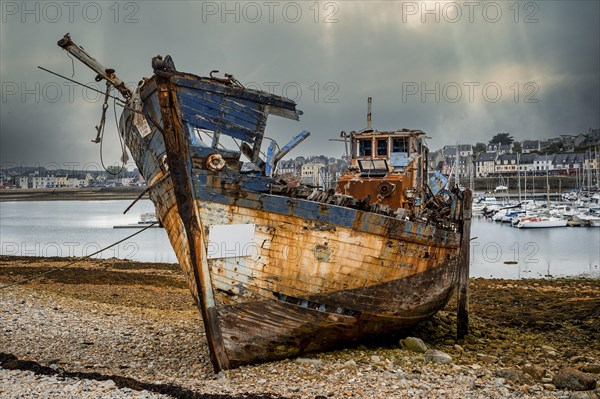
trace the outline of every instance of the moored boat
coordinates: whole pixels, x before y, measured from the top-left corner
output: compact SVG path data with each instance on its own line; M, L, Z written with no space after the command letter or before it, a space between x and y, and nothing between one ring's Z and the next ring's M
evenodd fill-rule
M231 75L202 77L177 71L170 56L153 58L153 76L143 80L134 92L116 77L114 70L104 68L66 35L58 44L98 73L98 79L107 81L107 91L114 86L125 99L119 129L142 175L149 184L148 194L155 205L157 217L166 230L196 303L201 312L213 365L218 370L321 351L369 337L401 331L431 316L446 304L455 287L466 290L470 230L470 192L449 188L441 175L427 181L427 152L422 131L400 130L382 133L369 129L352 135L352 164L337 193L289 184L275 177L278 161L309 135L304 131L280 148L272 141L264 156L261 149L269 114L297 120L301 114L293 101L265 92L247 89ZM224 149L227 143L238 146Z
M547 216L535 216L533 217L526 217L521 219L515 227L522 228L544 228L563 227L567 226L567 220L562 218Z
M140 218L137 223L132 224L120 225L116 225L112 228L137 228L154 227L158 228L161 227L159 222L154 212L148 212L140 215Z

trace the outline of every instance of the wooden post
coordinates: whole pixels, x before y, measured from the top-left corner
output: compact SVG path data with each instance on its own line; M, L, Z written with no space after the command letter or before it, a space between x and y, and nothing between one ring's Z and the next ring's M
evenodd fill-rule
M470 252L470 233L472 209L472 192L465 189L464 194L462 210L463 225L460 248L459 261L458 292L457 305L458 309L457 314L457 339L463 339L468 334L469 330L468 286L469 280Z

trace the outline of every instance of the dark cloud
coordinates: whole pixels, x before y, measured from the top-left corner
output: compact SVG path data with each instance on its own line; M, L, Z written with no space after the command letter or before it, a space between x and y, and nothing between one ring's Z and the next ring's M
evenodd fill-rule
M150 59L157 54L172 54L178 69L204 75L213 69L235 74L239 80L297 98L304 115L299 123L272 118L267 134L282 142L303 129L312 131L312 138L294 153L340 155L344 145L328 140L339 136L340 130L355 130L366 126L366 97L374 97L374 126L380 129L407 127L425 129L434 148L448 143L486 141L497 132L510 132L517 138L542 138L582 132L591 127L599 127L600 92L599 3L590 1L520 2L517 24L513 2L497 2L503 14L495 24L485 19L495 14L482 15L483 1L470 22L463 2L429 2L430 9L449 10L453 3L462 7L463 16L454 23L448 22L451 14L439 14L439 24L430 13L422 24L420 14L406 14L413 6L422 7L422 2L321 2L316 24L314 2L296 3L303 13L298 19L294 7L275 2L272 16L262 2L257 2L261 17L246 3L227 2L233 13L225 13L220 2L121 2L117 14L113 2L80 2L74 10L72 22L64 5L59 19L45 3L29 2L30 11L38 4L37 15L22 11L23 2L2 2L0 74L2 93L0 120L0 156L2 163L99 162L98 146L91 143L100 116L101 100L37 69L38 64L71 77L71 61L55 42L67 32L101 62L116 69L121 78L132 83L151 74ZM107 120L105 159L114 165L121 155L111 114ZM76 61L75 78L85 82L93 82L93 74ZM481 90L487 83L489 91L499 86L503 95L498 99ZM97 5L103 13L97 22L93 22ZM456 103L456 86L463 91ZM337 23L323 23L323 19L338 19ZM470 102L468 85L475 88ZM525 103L526 95L537 102ZM431 90L423 98L421 89ZM416 85L420 91L409 95ZM63 89L57 97L56 87Z

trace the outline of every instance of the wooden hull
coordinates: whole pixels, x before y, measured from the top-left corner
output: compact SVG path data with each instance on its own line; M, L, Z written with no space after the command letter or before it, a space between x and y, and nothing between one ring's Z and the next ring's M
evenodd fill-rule
M137 165L151 186L150 197L156 207L156 213L167 232L193 296L202 314L214 366L218 370L325 350L370 336L395 332L412 326L438 311L446 304L457 282L461 237L459 225L443 228L345 207L271 194L260 187L263 181L224 170L212 171L203 167L206 160L190 142L186 118L181 116L181 89L170 76L162 76L142 89L143 111L151 131L143 134L133 111L125 110L121 119L121 129ZM215 226L252 226L251 250L231 256L219 253L223 248L211 248L211 228Z

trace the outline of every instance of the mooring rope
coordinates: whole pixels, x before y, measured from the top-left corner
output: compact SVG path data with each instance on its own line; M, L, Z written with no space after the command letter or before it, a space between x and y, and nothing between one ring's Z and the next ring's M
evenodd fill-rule
M0 289L3 289L18 285L38 278L47 275L56 271L64 269L72 265L80 262L91 257L100 253L133 237L137 235L159 223L158 221L157 221L130 235L110 245L91 254L87 255L65 265L51 269L33 276L11 283L4 285L0 286Z

